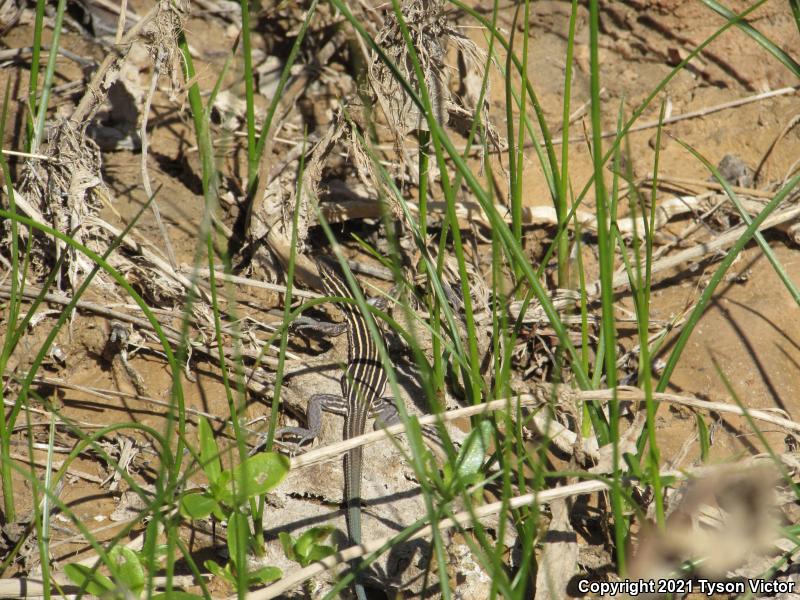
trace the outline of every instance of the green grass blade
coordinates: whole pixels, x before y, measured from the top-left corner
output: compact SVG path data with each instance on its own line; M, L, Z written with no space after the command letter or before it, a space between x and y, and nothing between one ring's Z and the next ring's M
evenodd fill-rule
M25 146L27 151L32 152L32 146L34 139L34 116L37 111L37 99L38 83L40 64L42 32L44 28L44 16L46 0L37 0L34 24L34 34L32 48L31 68L29 77L28 112L26 116L26 141Z
M615 391L617 386L616 357L616 325L614 313L614 291L612 282L614 271L614 240L608 228L608 201L604 180L604 162L602 158L602 125L600 111L599 8L598 0L590 0L590 17L589 21L590 41L592 148L596 213L597 222L601 288L602 327L605 350L605 370L607 386ZM624 515L620 488L619 417L619 404L615 394L609 404L609 420L612 449L612 470L614 477L611 493L611 501L614 518L616 565L618 573L623 577L626 572L626 542L627 528ZM580 360L575 355L572 360Z
M777 60L791 71L795 78L800 79L800 65L790 56L763 34L748 23L741 19L741 15L738 15L714 0L701 0L704 4L723 17L731 22L735 22L736 26L744 32L776 58Z
M63 22L64 14L66 6L66 0L59 0L56 9L53 30L53 34L51 42L47 65L44 76L44 81L42 89L42 95L37 107L36 116L34 124L33 137L30 146L32 153L37 153L42 140L50 93L52 88L58 54L59 43Z
M240 4L242 23L242 50L244 65L244 75L246 110L246 122L248 165L248 181L252 178L251 172L258 169L258 163L255 124L254 91L254 74L252 62L252 50L249 0L240 0Z
M773 198L754 219L734 245L730 249L709 281L697 304L688 318L669 356L658 385L655 391L660 392L665 391L682 352L697 323L707 307L718 285L733 262L753 236L765 219L793 192L800 182L800 173L791 178L776 194Z
M734 205L743 221L748 225L752 224L752 220L749 214L742 205L737 195L733 190L730 184L720 173L716 167L699 152L681 140L675 140L701 162L723 188L728 197ZM800 291L763 236L760 232L755 231L753 237L788 291L796 303L800 306Z

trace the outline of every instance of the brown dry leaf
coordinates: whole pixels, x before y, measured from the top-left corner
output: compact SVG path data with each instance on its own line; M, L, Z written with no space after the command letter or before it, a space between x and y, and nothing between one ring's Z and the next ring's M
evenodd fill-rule
M576 569L579 555L579 547L577 541L577 536L569 520L569 508L566 501L559 501L551 504L552 517L546 536L537 574L535 600L549 600L563 598L567 595L567 587Z
M148 509L148 504L147 499L143 498L137 493L132 490L126 490L121 495L117 506L108 518L113 522L122 522L140 518L142 512ZM142 488L147 492L154 492L153 486L143 484Z
M29 200L31 211L27 211L32 218L41 217L42 221L57 231L67 233L77 242L86 245L95 251L102 251L103 245L97 242L105 237L88 223L90 217L96 214L101 206L94 188L105 189L101 174L101 158L97 147L83 136L69 120L59 119L47 128L47 139L39 151L55 159L49 162L39 161L29 161L24 166L20 191ZM37 236L32 252L34 270L41 272L47 271L61 255L66 254L65 262L69 286L76 288L82 278L91 271L94 265L87 257L59 239L48 239ZM98 283L103 281L102 274L97 279Z
M292 216L296 208L298 212L297 247L303 249L310 228L318 223L313 208L318 203L319 191L326 160L348 128L340 113L334 119L326 132L314 146L305 162L302 178L300 201L296 200L296 175L299 156L283 172L280 176L268 182L260 183L256 195L258 202L253 211L248 227L248 238L256 247L260 247L262 240L266 240L271 251L284 265L288 263L291 247ZM315 277L315 270L297 253L299 270L295 273L299 280L308 285L309 279ZM267 271L267 276L274 279L276 266L271 256L263 252L253 258Z
M100 107L94 119L88 124L87 135L95 141L102 151L132 150L138 151L142 148L138 128L140 121L140 113L147 90L147 72L152 66L147 46L141 42L136 42L131 47L126 60L121 62L113 71L117 79L109 85L107 97Z
M639 411L631 424L620 439L616 446L620 457L626 453L636 454L637 448L637 441L646 422L646 415L644 411ZM607 444L599 449L599 462L588 471L595 474L603 474L613 472L613 444ZM624 470L627 470L627 466L623 464L619 466Z
M444 60L449 31L447 27L441 0L407 0L402 7L403 18L411 36L421 68L435 118L441 124L445 123L445 104L449 95L448 79ZM374 56L369 71L369 78L378 100L396 135L396 140L401 142L411 130L428 130L427 120L387 66L378 56ZM418 91L420 86L398 22L392 13L375 41L414 90Z

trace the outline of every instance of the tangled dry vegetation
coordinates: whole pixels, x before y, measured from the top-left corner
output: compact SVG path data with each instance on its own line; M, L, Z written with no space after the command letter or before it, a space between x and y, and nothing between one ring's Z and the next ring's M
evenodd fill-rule
M319 340L292 330L281 356L287 264L294 262L293 305L315 297L313 256L331 252L320 222L329 223L368 296L388 296L387 314L416 334L416 349L394 329L384 331L408 412L421 417L431 411L414 351L429 359L440 348L425 319L431 316L423 274L440 258L442 291L463 341L472 326L482 378L514 399L508 419L495 425L510 437L515 430L543 472L521 469L510 501L495 481L468 507L461 496L437 524L447 537L445 570L437 570L427 528L391 548L365 574L372 591L434 596L444 576L462 597L488 597L493 577L473 552L478 535L488 535L510 574L533 552L540 570L531 577L537 599L575 593L578 579L617 579L607 477L626 453L634 454L645 426L647 398L676 407L660 414L664 486L658 503L647 481L627 482L631 577L668 577L694 556L710 557L699 570L711 577L757 577L795 549L793 537L776 525L795 522L797 462L792 406L738 405L722 394L682 384L667 393L647 394L637 387L642 369L630 274L621 260L611 283L616 295L618 394L614 397L599 377L594 390L581 390L565 368L559 334L541 301L524 302L514 265L502 265L502 282L494 280L492 242L498 226L450 161L429 161L425 203L420 203L421 150L432 135L428 113L450 135L471 171L486 179L497 216L509 225L515 218L506 201L510 154L503 72L513 65L497 47L493 58L469 14L441 1L408 0L402 4L406 33L389 5L347 4L377 47L371 47L330 2L264 2L251 16L253 82L245 81L238 2L129 1L124 17L118 4L97 0L69 2L42 136L23 154L9 154L1 207L26 219L0 219L0 323L19 334L1 374L7 417L17 418L9 437L16 516L3 515L0 551L7 578L42 576L36 481L96 429L126 420L162 431L172 426L180 392L188 443L196 445L198 417L210 420L228 466L236 444L229 419L235 399L248 446L256 445L270 418L277 384L285 418L302 420L310 393L336 390L345 342ZM615 166L626 213L615 221L622 247L637 248L652 231L652 279L665 293L660 316L649 321L649 339L668 349L695 306L719 258L740 242L750 223L796 173L797 120L782 103L756 158L714 148L725 184L677 169L645 174L635 151ZM95 563L98 554L75 522L83 522L92 540L141 546L164 457L142 429L108 432L71 462L54 494L72 516L55 511L48 556L52 581L63 582L66 562ZM258 597L329 590L336 576L317 565L295 573L276 535L334 521L343 530L341 455L341 422L326 418L318 449L292 457L290 475L266 500L264 561L290 574ZM561 221L556 207L531 199L520 211L525 257L539 272L567 337L594 365L600 337L598 221L590 198L564 224L572 244L572 280L561 282L548 252ZM410 449L387 442L378 431L365 437L365 552L429 513L415 471L403 457ZM0 0L2 81L11 92L2 148L20 151L29 137L26 108L35 10L22 0ZM675 64L671 46L646 45L655 30L633 18L637 7L608 6L604 22L618 65L655 55L654 64ZM439 401L449 416L420 418L460 446L470 433L466 417L510 408L505 400L470 408L469 387L453 366ZM688 85L736 92L741 107L796 98L796 88L774 86L766 95L710 59ZM799 240L797 190L791 190L759 228L790 258ZM742 438L756 422L774 430L784 448L769 457L760 443L722 447L716 459L741 453L733 468L705 465L713 435ZM192 556L218 559L227 532L210 519L184 522L178 534ZM619 400L621 413L616 458L584 424L587 404L602 407ZM675 126L734 107L727 98L661 119ZM566 17L559 3L543 3L532 37ZM572 184L578 192L591 174L582 135ZM647 147L660 119L651 111L632 144ZM466 264L462 267L447 238L453 227L462 233ZM247 126L251 117L266 132L260 159ZM535 502L535 535L520 535L518 525ZM502 32L519 27L513 6L499 12ZM511 332L512 347L501 349L496 328L499 314ZM420 89L420 75L429 93L425 112L407 91ZM671 520L667 535L651 525L662 508ZM751 265L728 277L729 286L746 285ZM225 581L207 583L211 597L232 593ZM213 162L204 162L202 127L213 142ZM48 5L44 21L49 44L57 13ZM503 465L488 460L483 476L496 478ZM430 460L439 465L449 459L435 443ZM191 72L181 50L183 38L196 62ZM456 181L451 199L439 189L441 180ZM651 361L655 377L665 366L663 352ZM174 582L197 591L197 581L187 576ZM419 56L419 66L409 57L406 32ZM548 474L581 470L595 479ZM168 344L181 362L177 373L164 346ZM192 89L208 111L197 117ZM763 255L746 258L768 273ZM25 276L11 284L17 258ZM186 487L205 485L199 469ZM22 298L22 312L12 316L13 298ZM725 187L739 195L739 209L730 202ZM655 188L653 221L646 215ZM548 120L561 115L544 103ZM532 179L542 172L529 158ZM298 585L313 574L316 587ZM584 112L573 113L577 133ZM141 487L134 494L125 473ZM243 98L254 97L253 116ZM797 577L787 566L778 575ZM507 371L495 368L507 356Z

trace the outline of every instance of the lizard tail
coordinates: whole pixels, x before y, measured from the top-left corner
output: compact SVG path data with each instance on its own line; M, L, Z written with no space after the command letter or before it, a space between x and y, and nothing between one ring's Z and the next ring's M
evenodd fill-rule
M351 544L361 544L361 464L363 452L363 446L348 451L345 458L345 494L347 531ZM356 581L354 587L358 600L368 600L363 586ZM357 565L357 561L350 564L354 569Z
M345 458L345 490L346 518L348 534L351 544L361 544L361 471L360 466L362 458L363 448L359 447L348 451Z

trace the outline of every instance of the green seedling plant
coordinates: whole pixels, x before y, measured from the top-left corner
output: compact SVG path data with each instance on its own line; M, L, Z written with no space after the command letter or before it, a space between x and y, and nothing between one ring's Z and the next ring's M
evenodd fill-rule
M192 519L201 519L213 514L218 520L224 520L240 508L248 499L260 496L274 489L285 477L289 469L289 462L287 458L275 452L262 452L249 457L244 461L232 469L222 469L218 446L212 430L206 419L200 418L199 433L201 466L209 482L208 490L187 492L181 499L180 507L182 516Z
M191 490L182 496L180 502L181 515L189 519L202 519L212 515L220 521L228 521L228 546L230 561L223 567L211 560L205 562L205 567L215 575L225 579L237 587L240 580L236 574L246 568L245 560L248 550L252 550L254 538L251 534L247 517L243 511L251 499L259 497L275 488L285 477L289 469L288 458L273 452L262 452L249 457L232 469L223 469L220 459L220 451L212 429L206 419L200 417L199 424L200 459L202 468L208 480L208 489L200 491ZM270 582L280 577L282 573L277 567L267 566L245 574L244 580L248 586Z
M491 422L484 420L477 427L471 431L459 451L457 459L454 463L448 462L443 465L443 481L446 490L462 489L485 481L485 475L481 469L491 446L493 430ZM480 487L473 494L476 500L480 495Z
M70 580L90 594L103 597L121 595L139 598L145 586L145 570L139 558L133 550L118 545L109 551L108 556L115 568L112 568L113 579L98 572L94 568L84 565L75 563L66 565L64 569Z
M249 529L247 517L242 513L237 511L232 513L228 519L228 535L227 542L230 561L223 566L212 560L205 561L204 566L215 576L226 580L239 591L240 573L244 570L244 580L248 588L257 585L263 585L276 580L282 576L282 571L277 567L268 565L252 571L247 570L246 559L242 560L252 540Z
M141 553L123 546L115 546L108 553L109 567L112 573L112 578L98 572L94 568L77 563L65 565L64 571L71 581L91 595L106 598L142 598L145 591L147 580L147 574L142 559ZM167 597L180 600L192 600L203 597L185 592L173 591L168 594L162 593L153 595L152 599L165 600ZM162 546L162 554L167 550Z
M328 525L310 528L296 539L286 532L279 532L279 538L286 557L304 567L312 563L323 559L335 553L337 548L323 543L336 529L332 526Z

